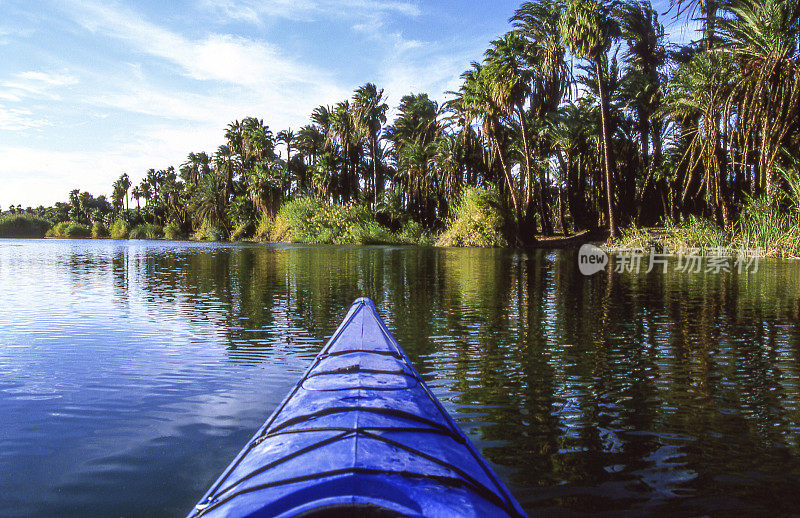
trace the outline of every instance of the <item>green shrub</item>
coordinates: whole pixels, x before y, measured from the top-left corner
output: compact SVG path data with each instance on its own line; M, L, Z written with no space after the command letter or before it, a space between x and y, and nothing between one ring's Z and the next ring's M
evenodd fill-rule
M101 221L96 221L92 224L91 233L91 237L96 238L101 238L108 237L108 230L105 226Z
M333 205L320 198L312 196L306 196L286 202L280 209L274 220L270 236L273 241L302 243L329 244L369 244L396 243L397 239L384 227L377 223L372 213L364 207L350 203L343 205Z
M70 222L66 230L66 237L71 238L86 238L91 237L91 228L87 225L75 222Z
M413 220L410 220L403 224L397 236L398 241L402 243L411 244L431 245L436 241L431 233L424 229L421 224Z
M453 216L447 228L437 242L437 246L488 247L502 247L507 245L503 232L504 221L500 208L500 198L496 190L473 187L466 187L463 192L460 200L453 211Z
M254 226L250 221L245 221L238 224L232 233L230 237L231 241L236 241L240 240L245 239L252 236L254 231Z
M111 226L109 234L112 239L127 239L130 231L130 226L126 220L122 219L116 219Z
M679 240L679 244L688 247L695 247L705 251L715 248L729 246L731 242L729 236L717 224L710 220L691 215L685 223L674 230L676 236Z
M664 243L659 242L653 234L648 229L631 226L620 230L620 238L610 241L609 248L618 248L651 250L649 249L653 248L660 251L664 248Z
M273 222L266 214L262 214L259 219L259 221L255 233L254 238L261 240L269 240L271 235L273 231Z
M43 218L29 214L16 214L12 215L0 215L0 237L9 238L41 238L46 235L51 226L50 222Z
M59 222L46 232L46 237L65 237L65 230L69 222Z
M795 212L781 209L781 198L770 199L767 195L754 198L748 198L737 223L735 236L736 248L751 250L760 249L763 255L772 256L795 257L800 256L800 219Z
M201 227L195 231L192 237L193 240L216 241L221 241L226 239L226 234L224 230L218 227L208 223L203 223Z
M64 238L84 238L91 237L91 230L89 226L73 221L60 222L52 228L50 232L48 232L48 236Z
M398 239L391 234L387 229L373 219L365 221L357 221L351 224L347 229L344 236L338 241L344 243L367 245L372 244L388 244L397 243Z
M182 237L180 227L176 223L172 222L168 222L163 229L164 238L170 240L175 240Z
M160 239L163 235L163 231L161 226L148 223L135 226L129 233L129 239L147 239L151 240Z

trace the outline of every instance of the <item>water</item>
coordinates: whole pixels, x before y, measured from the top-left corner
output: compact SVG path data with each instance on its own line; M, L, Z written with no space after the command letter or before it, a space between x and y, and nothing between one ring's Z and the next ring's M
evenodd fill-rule
M794 513L800 503L800 262L762 262L756 275L668 273L580 275L575 252L539 252L528 255L500 250L453 250L394 247L318 247L75 240L0 240L0 516L180 516L188 511L298 379L358 295L372 296L388 325L439 398L512 489L529 512L555 515L628 511L632 513L696 515Z

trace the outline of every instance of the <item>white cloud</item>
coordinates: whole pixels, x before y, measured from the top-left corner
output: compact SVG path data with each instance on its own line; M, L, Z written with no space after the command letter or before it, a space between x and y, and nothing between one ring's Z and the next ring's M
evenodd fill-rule
M7 100L12 100L19 101L25 98L31 97L44 98L55 100L60 98L59 90L63 87L77 84L78 80L74 75L64 72L53 72L28 71L14 74L10 80L0 81L0 86L3 90L2 97Z
M51 125L47 120L34 117L31 111L26 109L7 108L0 104L0 130L11 131L19 131Z
M29 107L21 107L15 106L27 100L56 100L60 99L62 87L76 84L78 80L73 75L62 72L27 71L13 74L9 80L0 81L0 100L4 101L10 105L0 104L0 131L21 131L53 125L45 116L37 114Z
M56 108L55 131L72 136L61 141L77 151L51 151L39 140L0 143L1 202L37 205L63 200L70 189L79 188L96 194L108 194L113 180L126 171L136 182L149 167L161 168L182 163L190 151L214 152L223 139L225 124L249 115L261 118L275 131L308 123L311 110L319 104L332 104L350 96L357 85L370 80L386 90L393 108L407 92L427 92L437 99L454 84L470 60L481 56L482 49L455 49L456 45L405 39L400 32L383 31L384 15L417 16L420 10L410 2L377 2L366 0L333 0L329 2L302 0L245 3L259 8L259 18L270 8L274 14L297 5L298 16L354 11L353 16L340 19L344 27L362 24L356 28L369 38L380 38L374 29L380 26L383 36L371 46L371 56L380 58L379 66L352 84L342 84L337 71L316 69L281 53L281 49L270 42L236 35L199 32L188 36L148 20L120 4L91 0L71 2L63 14L94 35L93 45L101 47L111 40L125 43L128 54L119 59L57 71L29 70L8 77L0 91L0 100L18 111L0 110L0 129L30 130L50 124L35 113L26 112L12 102L38 98L50 103L26 103L24 108L34 111ZM234 4L218 0L212 3L220 8ZM36 190L29 188L34 178L38 185Z
M379 22L382 17L393 14L412 17L421 15L421 11L415 3L404 1L366 0L202 0L201 6L214 14L227 20L260 24L271 18L277 17L292 20L310 20L323 16L335 16L348 19L368 19Z
M237 21L255 24L262 24L265 18L277 17L296 20L305 18L316 9L316 2L308 0L268 0L264 1L208 0L203 0L200 6L227 21Z
M281 56L277 48L269 43L227 34L212 34L202 39L192 40L146 20L134 12L126 9L88 2L80 4L78 9L70 11L76 22L88 30L101 33L106 36L127 41L137 50L166 60L180 67L186 76L198 80L218 81L255 87L265 87L293 83L310 83L326 79L327 74L293 62Z

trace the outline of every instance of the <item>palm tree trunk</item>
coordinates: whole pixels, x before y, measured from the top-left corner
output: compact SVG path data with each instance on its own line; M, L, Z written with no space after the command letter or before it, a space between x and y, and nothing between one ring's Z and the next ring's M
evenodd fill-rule
M517 107L522 135L527 182L526 189L525 212L520 229L520 238L524 244L535 242L536 225L535 224L535 213L537 208L533 193L534 177L531 170L530 159L530 154L527 136L527 126L525 118L524 108L520 102ZM540 205L539 211L544 223L544 207Z
M705 14L704 27L704 46L707 51L711 50L713 46L713 41L715 36L716 26L717 4L717 0L706 0L703 6L704 16Z
M610 238L617 238L617 231L613 207L612 197L610 148L609 121L609 106L608 95L604 81L602 65L600 57L595 59L595 67L598 80L598 86L601 105L601 118L604 158L606 193Z
M520 102L517 108L520 119L520 123L522 135L524 156L525 162L527 179L526 196L526 204L530 205L533 199L532 192L533 178L531 173L529 148L527 138L527 125L525 119L524 108Z
M519 222L521 216L518 202L515 190L510 177L507 170L504 157L500 148L499 142L495 138L495 148L501 164L506 182L511 198L517 219Z
M378 197L379 193L378 184L378 176L376 156L376 146L377 140L373 137L371 144L371 156L373 168L373 187L374 195L373 206L373 210L377 210Z

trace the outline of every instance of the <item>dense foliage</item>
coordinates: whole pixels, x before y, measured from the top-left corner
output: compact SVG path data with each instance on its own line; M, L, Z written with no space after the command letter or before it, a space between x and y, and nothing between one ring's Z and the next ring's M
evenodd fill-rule
M306 126L274 132L263 120L251 117L227 125L223 143L212 153L192 152L178 168L150 169L138 185L124 173L113 185L111 200L74 190L66 203L30 211L53 222L100 223L119 239L142 225L161 226L169 237L192 236L198 239L289 239L307 242L381 242L442 233L448 223L460 225L456 235L464 232L462 193L494 186L493 210L502 221L502 240L492 236L489 244L531 245L537 236L604 227L617 237L617 227L648 226L667 221L680 228L708 222L747 243L766 245L769 232L777 232L791 247L799 220L791 208L799 203L791 182L800 161L800 0L732 0L728 2L676 0L669 16L683 17L687 24L701 12L702 39L682 46L668 42L658 14L648 1L536 0L522 4L510 19L512 30L491 42L482 59L461 75L459 88L441 105L423 93L406 95L397 101L395 120L388 121L389 104L382 90L370 82L358 88L350 99L314 109ZM442 242L482 243L467 237ZM155 235L159 232L137 231L136 235Z
M43 237L50 228L51 225L49 221L41 217L30 214L23 213L21 214L12 214L0 215L0 237L10 238L31 237Z
M500 199L495 190L467 187L463 191L461 200L455 210L450 224L436 244L443 246L500 247L508 245L503 234L505 222L502 215Z
M271 236L272 240L305 243L364 244L382 244L396 242L396 238L389 233L387 229L377 223L373 214L365 208L353 203L338 205L332 204L317 196L304 196L288 202L282 206L275 219Z

